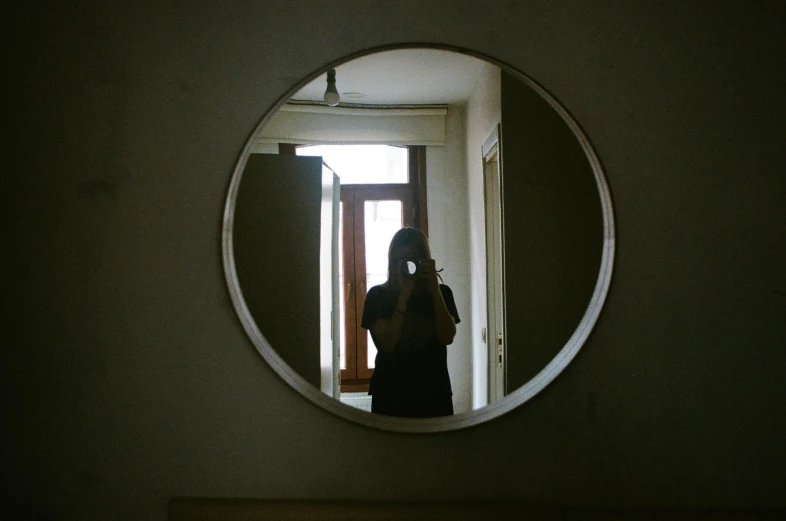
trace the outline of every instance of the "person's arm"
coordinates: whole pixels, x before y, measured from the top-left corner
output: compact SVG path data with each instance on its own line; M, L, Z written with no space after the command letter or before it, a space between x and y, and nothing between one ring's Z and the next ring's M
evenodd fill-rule
M393 352L401 337L402 329L407 306L408 295L399 295L394 311L391 317L386 319L383 318L375 320L370 326L370 330L374 343L379 350L388 353Z
M402 274L400 270L396 270L395 274L398 291L397 301L392 315L388 318L379 318L373 321L369 327L374 343L379 351L389 353L393 352L401 337L404 320L407 309L407 303L414 289L415 281L413 277L407 277Z
M440 288L436 273L435 264L434 259L430 259L421 263L422 276L427 279L429 291L431 295L434 314L435 337L440 344L449 345L453 342L456 332L456 326L454 318L449 312Z

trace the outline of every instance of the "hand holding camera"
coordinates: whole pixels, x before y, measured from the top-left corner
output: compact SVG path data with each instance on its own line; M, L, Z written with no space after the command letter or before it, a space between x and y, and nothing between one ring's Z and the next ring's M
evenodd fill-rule
M423 260L405 260L400 263L399 271L402 290L410 294L417 280L426 282L426 288L430 291L438 285L435 266L435 261L431 259Z
M420 267L424 261L406 260L401 263L400 267L403 275L411 277L417 275Z

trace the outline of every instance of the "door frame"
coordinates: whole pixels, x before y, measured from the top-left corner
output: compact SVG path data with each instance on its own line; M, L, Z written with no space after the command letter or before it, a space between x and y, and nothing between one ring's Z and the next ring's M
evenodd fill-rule
M487 345L488 361L488 403L493 403L503 398L506 393L507 369L505 303L504 240L502 159L501 128L499 123L482 145L482 169L483 173L485 224L487 317L485 341Z
M342 239L344 295L345 324L346 369L341 370L341 392L346 392L367 390L368 382L374 370L368 368L368 336L366 331L361 325L365 300L368 289L365 282L366 266L364 213L366 201L389 201L393 200L402 202L402 226L414 226L416 217L416 210L411 186L404 184L378 184L374 185L342 185L341 202L344 206ZM351 367L356 369L357 373L352 374ZM354 351L348 348L354 344ZM362 282L356 283L359 278Z

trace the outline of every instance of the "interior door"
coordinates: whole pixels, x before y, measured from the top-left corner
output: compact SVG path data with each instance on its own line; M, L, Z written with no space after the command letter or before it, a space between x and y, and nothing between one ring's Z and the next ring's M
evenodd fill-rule
M340 346L339 339L340 324L337 311L340 304L338 297L338 276L339 215L338 208L339 204L340 184L338 176L327 166L323 162L322 169L321 235L319 270L320 274L320 353L321 391L337 399L340 397L339 353Z

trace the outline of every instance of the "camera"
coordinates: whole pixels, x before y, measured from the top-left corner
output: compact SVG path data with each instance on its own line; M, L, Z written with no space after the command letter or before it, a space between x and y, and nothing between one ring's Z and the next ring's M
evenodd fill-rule
M413 276L417 274L422 263L422 261L407 260L402 262L400 266L401 266L401 270L403 275L409 276Z

